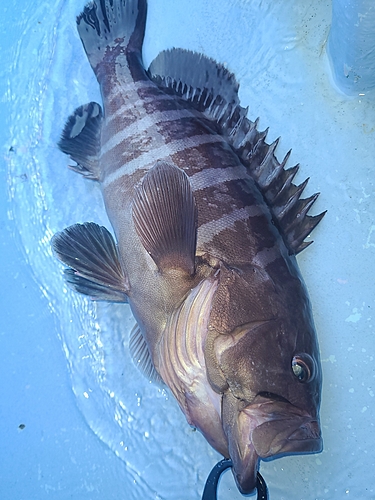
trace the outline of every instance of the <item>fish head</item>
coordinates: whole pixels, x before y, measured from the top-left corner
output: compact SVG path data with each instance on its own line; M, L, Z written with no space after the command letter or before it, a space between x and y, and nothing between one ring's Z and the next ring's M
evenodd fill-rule
M322 376L317 339L309 301L304 285L296 272L281 287L264 271L250 267L239 272L222 268L219 285L213 303L205 353L208 379L214 390L222 394L222 425L228 441L228 450L233 463L233 472L240 491L245 494L255 489L259 459L268 459L287 454L320 452L322 448L322 441L319 420Z

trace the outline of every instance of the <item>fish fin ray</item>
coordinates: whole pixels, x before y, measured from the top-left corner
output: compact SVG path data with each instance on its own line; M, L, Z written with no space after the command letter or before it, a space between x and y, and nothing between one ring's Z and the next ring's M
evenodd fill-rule
M127 303L127 296L122 291L108 287L108 286L97 283L77 274L77 271L71 268L66 268L64 271L64 278L69 287L80 294L87 295L94 301L101 301L118 302Z
M77 28L83 45L88 58L93 69L96 70L97 66L106 58L108 47L118 47L123 52L126 50L141 53L145 29L147 8L147 0L101 0L99 3L91 2L85 6L84 10L77 18Z
M129 343L129 347L130 353L134 363L142 374L148 379L160 386L165 386L164 381L156 370L152 361L150 352L146 341L142 333L138 324L135 324L130 334Z
M327 212L325 211L317 215L313 216L306 215L302 217L302 221L295 224L288 233L288 236L291 240L291 245L296 249L295 253L297 254L309 246L313 241L304 242L304 240L313 230L324 216ZM305 201L304 199L299 201Z
M304 233L306 238L310 233L305 229L312 231L324 215L316 215L315 225L310 224L310 216L305 212L296 217L293 233L289 233L291 213L297 216L297 211L293 208L298 202L305 203L305 199L299 199L306 184L295 186L292 181L298 166L285 170L290 151L281 163L275 156L278 140L271 144L266 143L267 130L258 131L258 119L253 122L247 116L247 109L240 106L238 94L239 86L233 74L222 65L201 54L181 49L172 49L161 52L150 65L148 72L151 79L164 91L175 94L188 102L216 124L216 128L228 141L248 170L249 174L256 182L266 200L275 219L290 253L297 254L309 245L294 235ZM284 217L288 212L290 217ZM298 232L295 226L299 226Z
M231 107L239 105L238 90L239 86L234 75L223 66L214 60L199 53L187 50L175 48L163 51L151 62L148 72L151 79L161 88L177 94L185 100L192 103L194 107L205 113L207 117L215 121Z
M103 118L101 106L95 102L91 102L77 108L67 121L58 144L59 149L63 152L69 155L71 159L75 161L78 165L69 167L87 178L98 180L99 176L99 158L101 145L100 141L101 125Z
M95 223L88 222L83 224L75 224L54 235L52 239L52 248L58 259L69 267L65 272L65 278L69 286L78 292L91 296L95 300L102 300L120 302L127 302L128 282L119 260L119 256L116 244L110 232L105 228Z
M148 172L144 178L141 185L137 188L133 203L133 219L136 231L144 247L160 270L175 269L181 269L191 275L195 272L195 256L197 232L197 211L193 194L189 179L183 171L174 165L160 160Z

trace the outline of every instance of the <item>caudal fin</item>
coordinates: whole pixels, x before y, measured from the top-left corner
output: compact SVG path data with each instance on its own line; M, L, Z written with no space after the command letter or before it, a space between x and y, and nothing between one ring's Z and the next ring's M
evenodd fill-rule
M77 18L77 26L80 37L91 65L94 70L103 60L111 47L116 47L128 52L141 52L145 28L147 8L147 0L96 0L87 4L82 13Z

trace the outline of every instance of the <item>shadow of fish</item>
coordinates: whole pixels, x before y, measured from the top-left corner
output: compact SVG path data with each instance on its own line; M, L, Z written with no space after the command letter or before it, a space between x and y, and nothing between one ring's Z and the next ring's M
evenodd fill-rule
M317 340L309 300L294 256L309 244L303 241L324 215L306 215L318 195L299 199L307 181L296 187L292 182L298 167L284 170L289 154L280 164L274 154L277 141L270 145L265 142L266 132L260 132L239 103L238 86L233 75L221 65L203 55L178 49L162 52L146 71L142 62L142 47L146 20L147 0L106 0L89 4L77 20L79 35L101 88L104 112L95 101L78 108L68 120L58 147L77 163L70 168L88 178L99 182L117 243L107 229L91 222L76 224L55 235L52 242L56 256L68 267L64 275L70 287L97 300L129 302L137 322L130 339L130 349L148 376L168 384L190 424L198 428L217 451L233 460L233 473L242 494L254 490L259 460L283 454L321 451L322 443L318 416L321 388L321 370Z

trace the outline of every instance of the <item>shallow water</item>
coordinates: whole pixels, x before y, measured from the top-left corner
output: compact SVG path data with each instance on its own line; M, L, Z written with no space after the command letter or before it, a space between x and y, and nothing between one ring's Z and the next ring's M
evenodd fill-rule
M298 259L311 295L322 355L324 376L322 418L324 450L320 455L289 457L261 464L261 471L269 487L271 499L331 499L358 498L375 499L375 489L368 478L375 476L374 429L371 417L374 409L375 375L373 318L374 299L375 215L374 184L375 156L374 93L349 99L332 87L325 49L330 20L329 2L257 1L231 0L214 2L194 0L150 0L144 57L147 66L161 49L177 46L200 51L228 65L239 79L242 104L248 106L251 120L260 115L260 128L270 127L269 142L280 134L279 159L292 147L291 165L301 162L299 180L312 176L306 194L322 191L314 211L330 210L312 237L317 241ZM53 498L66 498L71 490L80 498L118 498L119 492L127 498L199 499L209 470L219 458L199 434L190 429L170 394L142 377L130 359L127 349L128 337L133 321L127 305L96 304L67 290L62 280L62 267L51 255L50 238L55 232L75 222L94 221L110 228L97 185L66 169L68 161L55 146L67 117L78 105L101 97L76 33L75 19L85 2L57 0L43 3L34 0L26 5L3 11L10 23L3 30L4 43L13 36L15 40L5 52L6 65L1 77L7 109L7 133L4 153L9 202L5 207L10 221L3 223L14 232L28 264L22 272L32 274L41 292L31 305L26 294L24 307L33 309L30 334L38 345L44 333L38 322L56 321L49 336L60 336L72 380L66 377L59 357L63 393L71 383L80 412L94 433L120 458L114 459L104 446L95 448L95 460L111 463L117 472L113 476L100 466L89 484L83 481L84 465L69 473L69 482L53 473L21 476L15 494L12 467L0 483L2 498L29 498L30 489L40 492L33 498L43 498L53 491ZM77 437L75 425L87 433L70 400L70 411L57 421L64 427L71 455L66 466L62 455L60 465L70 471L72 452L77 442L90 442L91 436ZM26 343L24 338L11 336L18 319L8 315L2 331L6 347L17 353L17 345ZM222 499L241 498L228 472L220 485ZM45 378L55 369L55 352L50 359L43 356ZM17 430L15 453L22 453L21 434ZM16 391L8 391L7 405L20 396ZM41 420L51 410L45 400ZM32 445L37 448L42 441L36 435ZM14 431L15 423L7 418L7 426ZM29 400L30 408L38 405L38 399ZM17 373L9 383L17 384ZM16 362L25 365L22 356ZM8 449L13 443L7 436Z

